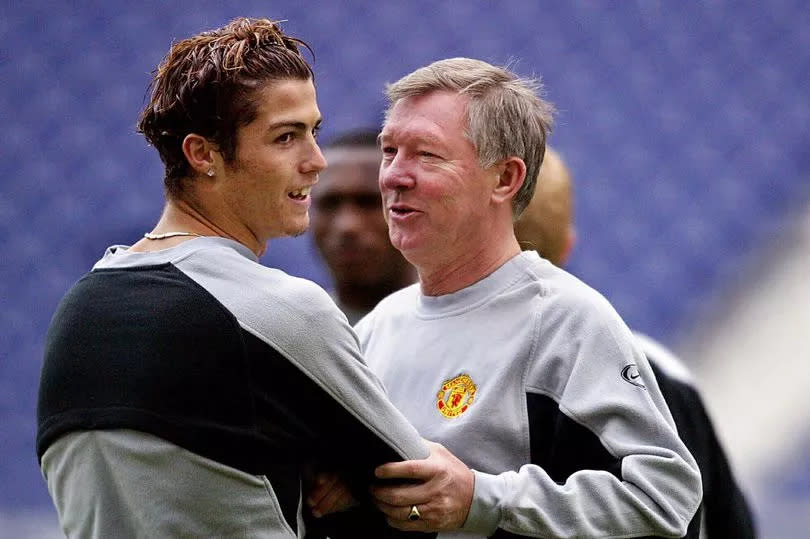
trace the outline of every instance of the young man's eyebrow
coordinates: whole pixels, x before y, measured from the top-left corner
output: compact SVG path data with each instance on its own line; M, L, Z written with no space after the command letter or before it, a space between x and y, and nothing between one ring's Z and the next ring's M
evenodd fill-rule
M291 128L299 130L306 130L308 125L304 122L296 121L281 121L276 123L273 123L267 126L267 130L269 131L285 127ZM313 127L318 129L321 125L324 119L319 118L315 123Z

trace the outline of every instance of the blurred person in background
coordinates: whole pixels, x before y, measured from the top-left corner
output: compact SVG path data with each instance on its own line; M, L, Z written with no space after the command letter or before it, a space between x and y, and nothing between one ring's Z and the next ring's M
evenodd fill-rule
M512 225L531 199L552 117L552 106L539 97L539 84L476 59L443 60L413 72L387 88L391 102L381 134L382 161L379 181L390 240L417 269L419 283L389 295L355 326L368 364L381 377L393 401L427 439L435 441L429 459L386 464L375 471L378 478L414 480L416 484L373 487L372 494L392 525L407 531L466 531L465 537L543 536L547 537L682 536L702 500L698 466L678 437L657 385L643 386L654 376L626 326L600 294L532 252L521 252Z
M664 346L648 336L636 332L635 337L649 361L661 391L670 409L680 436L696 460L701 472L704 497L702 507L703 537L748 539L756 536L753 518L745 498L735 478L730 464L692 377L685 364ZM544 162L541 167L534 196L514 226L517 239L523 248L537 251L543 257L559 267L565 266L576 241L576 233L573 215L573 183L570 170L558 152L547 146ZM700 527L700 518L696 518L690 526L691 531Z
M312 191L311 231L314 242L332 277L333 283L333 298L353 325L385 296L416 281L416 270L391 243L388 237L388 228L381 210L381 197L378 184L380 153L377 137L379 130L365 129L342 133L323 148L330 167L320 174L319 181Z
M382 386L362 362L356 336L328 295L315 284L258 264L269 239L300 234L308 227L309 192L327 163L314 137L321 122L311 68L298 50L306 43L284 34L273 20L240 18L221 28L176 42L155 73L150 101L142 113L138 127L165 163L166 206L154 229L131 247L116 245L63 297L48 330L39 390L37 454L63 530L68 537L303 537L302 480L310 462L337 471L360 492L366 492L375 466L393 460L426 458L428 450L418 434L386 397Z

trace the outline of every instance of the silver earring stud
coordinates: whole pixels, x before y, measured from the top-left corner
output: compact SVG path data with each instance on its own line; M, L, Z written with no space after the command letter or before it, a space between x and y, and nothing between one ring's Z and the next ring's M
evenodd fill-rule
M215 170L212 168L207 171L207 176L211 177L215 176Z

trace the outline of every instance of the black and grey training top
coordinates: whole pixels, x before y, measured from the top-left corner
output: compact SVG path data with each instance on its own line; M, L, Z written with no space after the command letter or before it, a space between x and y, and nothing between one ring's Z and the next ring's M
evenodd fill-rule
M133 252L116 245L63 298L48 330L39 394L37 452L64 530L69 536L96 537L131 536L242 536L301 537L301 470L310 460L342 470L361 484L368 482L376 464L428 455L419 435L387 399L380 383L362 362L355 333L325 291L312 283L260 265L252 251L232 240L206 237L194 239L160 252Z
M673 421L647 361L626 326L602 295L529 250L516 256L487 277L462 290L442 296L424 296L417 284L390 295L355 326L367 362L387 387L391 399L426 439L440 442L475 471L474 497L464 528L467 537L597 537L682 536L702 500L698 466L677 435Z

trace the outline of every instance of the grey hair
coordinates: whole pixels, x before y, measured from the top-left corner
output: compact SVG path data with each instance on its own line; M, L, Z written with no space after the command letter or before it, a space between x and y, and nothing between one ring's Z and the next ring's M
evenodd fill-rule
M441 90L454 91L469 97L466 134L476 149L480 166L487 168L502 160L513 156L522 159L526 166L526 177L522 186L516 194L512 206L513 219L517 219L532 199L545 152L546 139L552 128L555 109L551 103L543 99L543 85L539 78L521 78L505 67L499 67L480 60L465 58L452 58L438 61L421 68L386 86L386 94L390 103L385 115L386 121L393 106L401 99L418 96Z

